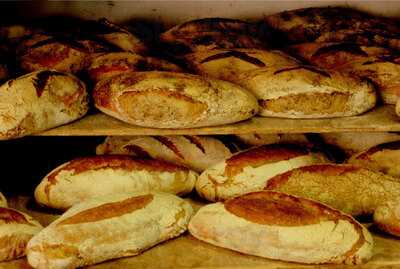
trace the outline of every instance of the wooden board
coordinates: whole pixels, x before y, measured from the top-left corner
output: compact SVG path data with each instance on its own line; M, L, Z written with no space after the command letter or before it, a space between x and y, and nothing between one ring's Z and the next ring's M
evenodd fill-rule
M359 116L341 118L325 119L286 119L276 118L254 117L249 120L234 124L211 127L186 129L163 129L145 128L128 124L103 114L88 115L84 118L73 123L36 134L38 136L101 136L112 135L116 136L129 135L191 135L196 134L200 135L223 134L267 133L307 133L312 132L316 133L329 132L367 132L390 131L400 131L400 117L396 116L393 105L387 105L386 106L378 107L369 112Z
M186 233L184 235L156 246L138 256L114 260L102 263L88 268L98 269L141 268L219 268L223 269L232 268L239 269L243 268L254 269L269 268L267 269L312 268L317 268L321 269L326 268L363 268L367 269L388 268L400 268L400 241L392 237L382 234L372 228L375 242L374 250L374 254L371 260L366 264L358 266L330 265L307 265L283 262L266 259L243 254L214 246L200 241ZM36 208L32 207L32 203L28 202L29 197L16 197L9 201L11 207L19 209L28 213L40 221L43 225L47 225L52 221L57 218L57 214L40 211ZM30 267L24 258L15 261L0 263L0 269L28 269ZM202 206L202 202L191 198L187 199L193 204L196 209Z

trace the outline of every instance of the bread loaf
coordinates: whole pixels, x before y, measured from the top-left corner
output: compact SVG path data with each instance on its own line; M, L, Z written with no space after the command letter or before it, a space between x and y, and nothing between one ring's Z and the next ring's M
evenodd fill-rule
M239 134L235 135L238 139L247 145L252 146L257 146L269 144L286 143L292 143L296 144L309 145L311 144L308 140L305 134L293 134L289 133L275 134L266 134L254 133L252 134Z
M30 72L49 69L61 72L76 73L82 70L87 64L89 55L83 46L73 40L73 39L60 36L53 36L45 34L36 34L29 38L20 43L17 49L19 56L20 67L25 71Z
M189 230L192 235L199 239L217 246L231 249L239 252L268 258L294 262L322 264L320 263L336 263L359 264L368 260L372 257L373 240L371 235L366 228L349 216L327 206L314 201L281 193L268 191L262 191L247 194L226 201L207 205L201 208L190 221Z
M379 91L384 102L390 104L395 104L400 95L399 91L400 87L400 59L396 53L385 48L378 47L362 46L350 43L336 43L332 44L320 43L306 43L293 46L290 50L294 50L296 54L311 63L321 67L364 78L369 79Z
M26 246L29 240L37 233L42 229L42 226L35 220L26 214L16 210L4 207L0 207L0 261L5 261L19 258L20 257L25 256L26 250Z
M370 170L381 172L392 176L400 178L400 141L396 141L378 145L371 148L367 150L354 155L348 160L348 163L360 166L366 168Z
M188 128L219 125L231 123L247 119L257 113L258 107L256 99L246 90L229 82L213 79L204 78L199 76L186 74L167 72L147 71L149 72L137 72L115 76L110 79L99 81L94 90L94 98L96 107L107 114L129 123L141 126L159 128Z
M107 79L115 75L135 71L146 71L157 70L161 71L182 72L182 69L176 65L165 60L157 58L141 56L137 54L129 52L113 52L111 53L101 54L93 59L87 71L91 79L96 82L103 79Z
M185 231L193 211L189 203L180 198L170 194L162 193L152 193L154 194L126 195L120 195L98 198L77 204L71 208L55 221L30 240L27 249L27 258L30 265L37 269L54 269L75 268L93 264L112 259L136 255L157 244L177 236Z
M259 32L257 26L254 24L239 20L222 18L206 18L186 22L178 25L172 28L160 35L160 40L164 43L169 45L173 53L183 54L195 51L206 51L211 49L226 48L261 48L265 46L259 39Z
M271 66L282 66L299 64L299 61L280 51L276 50L246 49L213 49L215 50L200 51L186 55L185 60L192 70L201 75L205 75L228 81L235 83L238 83L239 75L244 72Z
M227 158L237 150L226 145L219 139L207 136L196 136L185 135L181 136L140 136L120 137L122 136L107 137L105 141L96 148L97 155L110 154L120 154L141 157L149 157L164 160L178 165L182 165L196 171L201 172L213 165Z
M68 123L81 117L88 111L88 99L85 85L77 78L69 74L46 70L32 73L8 81L0 87L0 140L20 137Z
M363 45L375 45L399 49L400 45L399 40L400 27L396 21L392 19L374 16L363 12L348 8L340 7L315 7L310 8L305 8L286 11L268 16L264 20L267 26L279 33L281 38L281 43L288 44L286 43L323 42L344 42L348 41ZM279 39L279 36L274 37Z
M182 195L186 194L192 191L197 177L196 173L184 167L175 165L164 161L159 160L132 158L128 156L110 155L87 157L75 159L56 168L47 175L36 188L35 193L36 201L40 204L54 208L61 209L66 209L79 202L88 199L111 194L140 192L159 191Z
M378 172L374 172L354 165L318 164L297 168L269 179L265 185L265 189L278 191L315 200L352 215L358 215L373 214L377 207L389 201L395 200L400 194L400 181L390 176Z
M0 207L7 207L7 201L4 195L0 192Z
M273 144L253 148L240 152L213 166L204 171L199 177L196 183L196 189L200 196L210 201L220 201L254 191L262 190L268 180L274 176L298 167L324 162L327 162L323 154L313 152L308 148L291 144Z
M376 95L374 87L368 82L357 77L353 77L336 72L329 72L314 67L301 65L294 65L290 66L272 66L249 71L243 73L239 76L237 81L240 85L249 90L255 95L258 100L260 107L260 115L265 116L292 118L323 118L351 116L360 114L374 107L376 103Z
M399 199L395 200L389 201L379 206L375 211L373 216L375 225L376 223L378 227L381 230L393 235L400 237L400 212Z
M347 133L322 133L318 135L322 138L325 143L337 146L345 151L349 157L357 153L368 149L374 146L384 143L389 142L396 141L400 140L400 135L396 133L384 132L351 132Z

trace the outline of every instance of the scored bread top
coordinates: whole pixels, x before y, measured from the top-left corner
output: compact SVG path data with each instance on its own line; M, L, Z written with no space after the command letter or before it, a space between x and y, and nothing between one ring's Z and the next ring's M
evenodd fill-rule
M394 142L390 142L377 145L369 149L358 154L353 158L358 159L369 159L371 156L372 155L378 152L391 151L395 151L400 150L400 141L392 141Z
M227 159L224 174L229 177L232 177L242 172L244 167L250 166L255 168L261 166L265 164L286 160L300 156L308 155L311 152L309 148L293 144L272 144L270 145L265 145L257 147L244 151L238 153Z
M19 224L34 225L29 221L28 221L27 217L23 214L15 210L7 208L0 207L0 224Z

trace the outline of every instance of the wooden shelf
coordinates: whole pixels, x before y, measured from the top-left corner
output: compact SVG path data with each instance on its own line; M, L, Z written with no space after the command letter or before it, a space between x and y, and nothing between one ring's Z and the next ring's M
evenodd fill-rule
M188 129L165 129L145 128L128 124L103 114L89 115L82 119L67 125L42 132L34 135L41 136L101 136L112 135L116 136L123 135L189 135L196 134L200 135L225 134L264 133L307 133L312 132L316 133L331 132L367 132L390 131L400 131L400 117L396 116L394 106L389 105L378 107L371 111L359 116L341 118L325 119L286 119L276 118L254 117L249 120L234 124L211 127Z
M242 269L259 269L263 268L274 269L288 269L292 268L317 269L348 269L360 268L367 269L390 268L400 268L400 241L391 236L385 235L372 228L371 230L374 240L373 258L367 263L359 266L331 265L308 265L276 261L243 254L211 245L198 240L187 233L181 236L158 245L148 250L137 256L108 261L94 266L89 267L93 269L132 268L200 268L205 269L218 268L225 269L229 268ZM16 208L29 214L35 218L45 226L56 219L58 215L45 211L32 208L32 203L28 202L29 197L25 196L12 197L9 201L10 207ZM31 268L27 263L25 257L14 261L0 263L0 268L5 269L26 269ZM187 198L196 209L200 208L204 203L195 199Z

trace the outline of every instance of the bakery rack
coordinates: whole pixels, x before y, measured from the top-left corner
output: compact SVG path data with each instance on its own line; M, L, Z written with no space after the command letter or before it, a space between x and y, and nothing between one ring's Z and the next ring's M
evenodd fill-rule
M77 16L86 19L96 19L104 16L116 22L122 22L132 18L159 20L171 25L180 21L204 17L214 17L219 16L239 18L260 18L265 15L288 9L313 6L344 5L389 16L396 16L400 8L400 2L392 1L324 1L322 5L320 1L162 1L64 1L52 2L38 1L34 2L0 3L1 13L23 18L28 17L41 17L60 14ZM35 136L95 136L118 135L201 135L258 133L355 132L400 132L400 118L395 115L393 106L386 105L378 107L360 116L343 118L304 120L255 117L249 120L229 125L190 129L159 129L139 127L127 124L103 114L91 114L70 124L35 134ZM267 268L375 268L400 268L400 241L371 228L375 241L374 256L367 264L356 267L340 265L309 266L300 264L280 262L251 256L220 248L198 241L188 234L156 246L138 256L110 261L90 267L99 269L118 268L242 268L250 269ZM9 199L10 206L28 213L46 225L57 217L56 213L37 208L29 196L19 195ZM0 263L0 269L25 269L30 268L25 259L20 259L13 261ZM191 202L197 209L203 204L197 197L189 197Z

